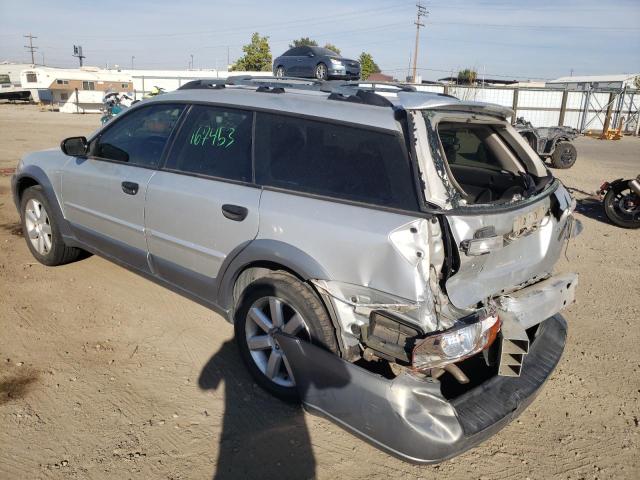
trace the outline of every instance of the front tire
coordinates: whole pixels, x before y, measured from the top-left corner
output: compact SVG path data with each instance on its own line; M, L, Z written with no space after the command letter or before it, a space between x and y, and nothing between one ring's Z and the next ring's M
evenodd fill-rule
M327 80L328 78L328 71L327 66L323 63L319 63L316 67L315 73L315 77L319 80Z
M567 169L574 165L577 159L577 151L575 147L571 142L562 141L557 143L554 151L551 156L551 163L553 167L560 169Z
M25 190L21 199L21 219L23 235L29 249L36 260L47 266L57 266L75 261L80 255L82 251L77 248L66 246L53 216L53 211L40 185L36 185Z
M274 333L281 331L323 347L335 353L339 352L334 328L323 304L311 287L286 272L274 272L249 284L240 296L235 316L235 337L244 362L257 384L276 397L289 402L294 402L299 400L290 366L287 359L274 338Z

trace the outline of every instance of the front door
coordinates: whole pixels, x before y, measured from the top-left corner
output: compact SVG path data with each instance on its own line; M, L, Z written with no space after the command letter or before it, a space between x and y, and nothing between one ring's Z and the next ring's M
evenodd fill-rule
M207 301L213 298L215 284L222 263L233 250L241 248L256 237L258 229L258 212L261 190L251 184L252 178L251 156L253 112L202 105L196 105L191 108L174 142L165 166L152 177L148 186L145 222L149 252L154 271L162 279Z
M139 269L148 270L146 258L147 250L144 227L145 192L150 180L155 173L170 135L180 116L183 106L166 104L137 108L117 119L91 141L89 157L85 158L75 158L67 163L62 174L62 196L64 213L79 240L107 255L113 257Z

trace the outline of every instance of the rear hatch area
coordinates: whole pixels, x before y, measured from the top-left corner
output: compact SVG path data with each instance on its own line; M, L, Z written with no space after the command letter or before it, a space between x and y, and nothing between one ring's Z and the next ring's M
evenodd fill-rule
M449 230L455 259L454 267L443 283L452 306L462 309L473 308L489 299L503 296L549 277L565 246L567 240L576 230L572 200L568 192L560 182L554 178L537 155L503 117L479 113L476 107L466 112L463 105L453 111L436 109L421 112L429 147L429 159L438 175L446 196L445 202L430 195L434 179L426 182L425 192L426 200L437 205Z

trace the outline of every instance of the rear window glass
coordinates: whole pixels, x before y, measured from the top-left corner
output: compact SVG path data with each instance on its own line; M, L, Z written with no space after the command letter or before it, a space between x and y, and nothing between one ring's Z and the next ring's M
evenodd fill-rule
M494 134L494 130L489 125L475 124L477 125L456 123L441 122L438 126L438 132L445 154L450 165L465 165L496 169L500 170L501 166L487 141Z
M410 163L399 138L395 135L341 125L258 112L256 122L256 179L258 183L308 193L408 210L418 210L418 202L414 187Z
M171 154L166 165L166 169L242 181L251 181L252 112L232 109L195 105L189 113L174 143Z

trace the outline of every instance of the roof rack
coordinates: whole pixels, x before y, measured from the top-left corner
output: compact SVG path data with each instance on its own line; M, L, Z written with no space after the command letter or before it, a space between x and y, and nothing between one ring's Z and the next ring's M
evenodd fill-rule
M407 92L416 92L417 90L414 86L398 82L378 82L372 81L361 80L357 81L350 81L342 82L340 86L348 87L351 86L363 90L375 92L375 91L394 92L400 91Z
M343 81L338 80L330 81L296 77L284 77L240 75L223 78L193 80L181 86L178 90L195 89L220 89L226 86L238 86L255 87L257 92L278 94L285 93L285 89L321 91L330 94L327 99L384 107L393 107L393 103L387 98L382 93L419 92L414 86L406 84L393 82Z

